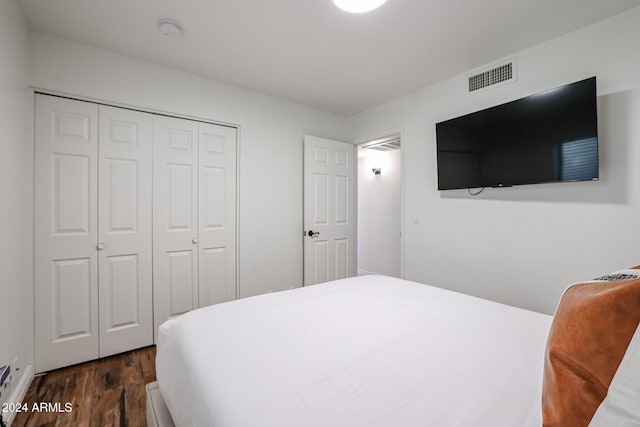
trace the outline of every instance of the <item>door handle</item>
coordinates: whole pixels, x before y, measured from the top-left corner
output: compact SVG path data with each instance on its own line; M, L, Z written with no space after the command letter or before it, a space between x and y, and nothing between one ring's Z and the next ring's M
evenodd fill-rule
M318 237L320 233L319 232L315 232L311 230L310 229L307 233L308 236L312 238Z

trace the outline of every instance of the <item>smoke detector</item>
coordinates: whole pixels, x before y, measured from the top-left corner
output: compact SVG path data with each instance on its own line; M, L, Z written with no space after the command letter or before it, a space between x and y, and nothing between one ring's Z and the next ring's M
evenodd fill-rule
M169 19L163 19L158 22L158 27L161 33L165 36L175 38L179 38L183 36L183 31L180 25L176 21Z

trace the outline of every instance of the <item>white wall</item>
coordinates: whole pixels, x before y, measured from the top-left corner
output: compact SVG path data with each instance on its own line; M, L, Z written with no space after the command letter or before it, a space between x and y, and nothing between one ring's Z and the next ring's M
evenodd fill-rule
M343 140L344 118L300 105L223 84L173 69L134 59L107 51L37 33L31 33L32 63L31 84L39 87L128 105L237 124L241 125L240 177L240 289L243 296L300 286L302 282L302 141L304 133Z
M401 150L385 152L358 147L358 199L357 203L358 217L358 274L367 273L382 274L400 278L401 269L400 265L401 241L400 237L401 225ZM372 172L372 167L381 168L381 174L375 176Z
M640 263L640 76L640 56L637 49L640 36L640 7L578 31L515 54L518 67L518 82L471 95L466 93L466 74L451 78L350 118L348 123L353 141L389 129L403 129L405 181L406 278L548 313L553 313L560 294L569 283ZM598 77L601 180L596 182L539 185L487 190L478 197L469 196L464 190L437 192L435 123L594 75ZM410 219L418 212L423 222L415 225Z
M25 371L25 367L33 362L33 282L32 269L33 247L33 224L32 191L33 160L29 110L31 103L28 88L28 34L27 27L17 3L12 0L0 0L0 7L0 290L0 366L10 363L18 356L17 371L13 384L17 384Z

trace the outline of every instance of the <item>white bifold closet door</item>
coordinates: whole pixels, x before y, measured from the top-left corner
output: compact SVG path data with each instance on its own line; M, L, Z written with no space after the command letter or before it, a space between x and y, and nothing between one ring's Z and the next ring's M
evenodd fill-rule
M41 372L99 357L98 294L98 256L96 246L98 242L97 210L98 148L98 105L47 96L36 95L35 148L35 372Z
M236 226L236 128L204 123L199 123L199 257L199 291L198 306L202 307L236 299L236 248L235 244Z
M236 299L236 128L169 117L156 116L154 120L154 319L156 332L161 323L196 308Z
M100 345L100 356L102 357L153 344L152 281L152 114L100 105L99 116L98 242Z
M147 114L45 95L36 95L35 154L35 356L36 372L41 372L152 344L153 340L152 319L151 209L152 177L151 115Z
M197 252L198 244L197 207L198 197L197 184L198 140L197 122L188 120L160 116L154 118L154 271L154 333L157 333L158 326L166 320L198 307L198 271Z

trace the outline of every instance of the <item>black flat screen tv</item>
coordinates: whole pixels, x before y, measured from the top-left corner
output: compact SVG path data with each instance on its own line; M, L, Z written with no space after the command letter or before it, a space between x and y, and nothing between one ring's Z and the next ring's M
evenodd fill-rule
M438 190L490 187L504 187L528 184L599 180L597 114L596 77L583 80L542 92L504 104L442 122L436 124L438 183Z

